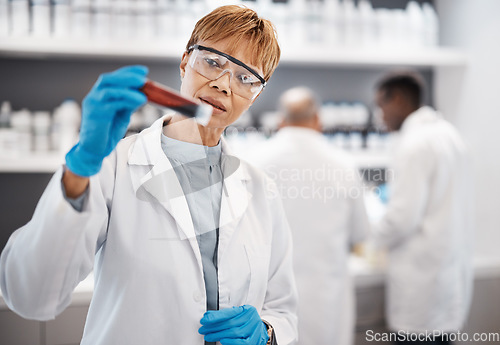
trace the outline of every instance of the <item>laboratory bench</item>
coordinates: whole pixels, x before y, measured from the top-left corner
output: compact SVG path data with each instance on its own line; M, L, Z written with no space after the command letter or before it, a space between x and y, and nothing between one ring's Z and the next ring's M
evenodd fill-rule
M68 345L79 344L83 331L85 320L93 290L93 275L91 274L74 289L71 303L66 310L53 320L47 321L36 321L23 319L9 310L0 294L0 344L19 345L23 344L42 345ZM353 255L349 262L349 268L355 284L356 294L356 307L357 311L355 345L367 344L366 331L370 330L374 332L387 332L384 314L384 288L385 270L382 264L371 264L365 259ZM495 262L484 260L475 260L475 287L469 320L463 332L471 333L478 332L499 332L500 328L500 262Z

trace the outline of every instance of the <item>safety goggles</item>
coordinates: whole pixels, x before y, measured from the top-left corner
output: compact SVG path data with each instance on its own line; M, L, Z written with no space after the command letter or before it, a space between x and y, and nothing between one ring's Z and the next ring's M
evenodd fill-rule
M203 46L197 44L188 48L188 53L192 53L189 59L189 65L197 72L201 75L210 80L216 80L226 73L230 74L230 85L231 91L240 96L247 99L252 100L261 92L266 85L266 81L253 69L237 59L229 55L212 48Z

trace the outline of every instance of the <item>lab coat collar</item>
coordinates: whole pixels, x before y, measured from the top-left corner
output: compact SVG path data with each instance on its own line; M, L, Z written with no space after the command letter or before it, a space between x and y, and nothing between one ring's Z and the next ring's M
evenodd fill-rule
M172 116L166 115L156 121L148 128L138 134L135 142L131 147L129 151L128 163L130 167L132 182L135 193L139 198L144 191L152 195L172 216L176 221L181 239L191 239L196 237L190 211L184 193L170 162L161 148L161 136L164 122ZM221 165L224 179L223 186L219 226L221 230L220 247L232 234L237 224L248 206L251 195L248 191L246 183L250 178L246 168L237 157L233 156L225 140L221 137Z
M169 160L164 153L161 147L161 135L164 121L170 117L168 115L157 120L148 128L138 134L136 140L129 149L128 163L135 195L140 199L148 200L148 195L153 196L172 216L175 220L179 231L179 235L180 239L192 239L196 237L189 208L181 186L173 168Z
M400 130L401 133L408 132L418 124L435 122L440 118L440 114L429 106L423 106L418 109L412 113L404 120Z

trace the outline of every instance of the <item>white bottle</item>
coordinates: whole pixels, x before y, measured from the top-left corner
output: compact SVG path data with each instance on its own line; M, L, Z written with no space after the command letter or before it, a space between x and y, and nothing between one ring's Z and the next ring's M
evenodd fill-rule
M134 25L132 11L131 6L131 2L126 0L116 0L112 2L112 22L111 35L114 39L123 40L129 40L135 36L135 30L132 30Z
M78 136L81 118L81 111L77 102L72 99L67 99L57 108L54 111L51 138L52 136L52 147L61 154L65 154L75 145L78 140Z
M50 142L51 122L50 113L46 111L35 111L33 119L33 147L35 152L45 153L49 151L51 146Z
M91 13L90 0L72 0L72 13L71 18L72 32L72 36L76 38L89 38L90 34L90 27Z
M320 112L321 126L322 124L323 131L327 132L333 130L337 126L338 120L338 111L337 107L334 102L328 101L330 102L325 102L321 107Z
M16 148L17 140L17 136L16 132L12 129L11 125L11 121L12 111L10 103L8 101L4 101L0 109L0 156L11 156L16 154L17 146Z
M21 109L23 110L16 111L12 113L11 121L12 129L16 132L17 136L17 140L16 149L19 154L26 154L30 153L32 146L32 132L31 134L32 126L32 117L30 112L26 109Z
M339 0L325 0L323 10L323 21L324 41L327 45L336 46L341 45L341 39L343 36L343 27L341 19L341 9L339 4Z
M368 0L360 0L358 3L359 14L360 18L360 26L361 24L360 33L360 45L363 47L372 47L376 45L377 38L376 33L377 26L376 25L376 17L375 12L371 4Z
M352 106L352 120L351 124L357 127L364 127L368 125L369 117L369 113L368 109L363 103L359 102L355 102Z
M29 5L29 0L10 0L10 12L11 16L10 25L11 25L10 30L11 35L16 36L27 36L29 33L30 22Z
M92 4L93 15L92 20L91 31L92 37L100 41L109 41L111 37L111 23L112 19L111 8L111 0L94 0Z
M406 14L409 25L409 30L408 34L406 38L408 41L408 45L415 47L420 47L424 45L425 24L424 21L424 14L420 5L414 0L413 0L408 3L406 10Z
M291 22L290 38L294 43L293 47L298 47L302 49L309 44L308 39L308 29L305 14L307 11L307 5L305 0L289 0L290 12L290 24Z
M437 14L432 5L428 3L424 3L422 8L424 16L425 28L426 28L424 36L424 45L431 47L435 47L438 46L439 40L439 20Z
M409 25L405 11L401 9L394 9L390 11L393 18L393 24L394 26L392 30L393 41L394 41L393 45L396 47L400 47L407 46L408 39Z
M349 103L345 102L341 102L338 106L338 116L337 125L341 126L345 126L347 127L351 125L351 106Z
M170 42L175 37L175 33L177 28L177 18L173 1L169 0L158 0L157 4L157 8L155 12L157 27L156 35L158 40Z
M379 133L373 132L368 132L366 142L367 150L374 151L372 152L380 151L381 149L382 144L381 143L381 139Z
M150 0L143 0L135 2L136 24L136 36L141 40L153 40L156 30L155 16L153 16L154 6L153 2Z
M10 20L9 7L9 1L7 0L0 0L0 37L8 36L9 34L9 24Z
M289 46L294 43L289 35L290 31L290 18L291 14L290 12L290 8L287 3L271 3L270 14L272 13L272 19L277 31L280 44ZM270 16L264 18L270 18ZM262 14L263 18L265 16Z
M50 0L31 0L31 34L36 37L49 37L50 35L51 18L50 11Z
M70 0L53 0L52 5L52 33L54 37L69 37L71 33L71 14L72 10L71 7Z
M3 101L0 108L0 128L6 128L10 127L11 114L12 110L10 102L6 101Z
M359 47L360 43L360 36L361 30L360 19L360 15L358 10L353 0L344 0L342 4L343 8L344 20L344 37L343 41L345 46L352 47Z
M191 8L191 4L189 0L176 0L175 5L176 3L176 8L177 22L178 26L176 34L176 39L182 41L186 42L189 38L189 34L192 32L194 25L195 20Z
M392 11L388 9L384 8L378 8L375 10L376 14L376 19L378 30L377 28L378 37L377 41L378 41L377 45L386 48L391 47L394 43L394 39L393 37L394 33L394 29Z

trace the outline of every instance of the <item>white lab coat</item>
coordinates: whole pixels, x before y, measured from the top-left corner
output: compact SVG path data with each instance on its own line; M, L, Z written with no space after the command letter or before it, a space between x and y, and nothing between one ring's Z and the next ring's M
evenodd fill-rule
M358 243L363 239L369 228L359 176L357 171L346 154L332 147L321 134L310 129L299 127L284 127L276 135L263 144L262 148L249 155L249 159L258 166L262 167L277 184L283 199L283 203L292 231L294 243L294 268L299 294L299 343L307 345L352 345L355 317L354 289L348 270L348 260L351 244Z
M13 234L1 256L0 279L3 295L9 307L24 317L42 320L52 319L68 306L74 288L94 268L95 286L82 342L86 345L117 344L203 344L203 336L198 333L199 321L207 308L201 258L188 206L177 178L160 145L163 117L138 135L124 139L104 162L101 172L91 178L89 197L81 213L75 211L64 198L61 189L61 168L54 176L40 200L31 221ZM292 269L292 246L290 232L279 198L273 198L275 186L264 174L232 156L223 141L222 164L224 179L221 207L218 255L219 303L220 309L247 304L255 306L262 318L273 325L279 345L291 344L296 338L296 292Z
M387 298L387 316L390 329L414 332L423 332L427 330L456 331L462 327L467 316L472 288L471 251L472 213L471 177L469 173L470 164L465 146L456 130L430 107L421 107L404 121L396 147L393 170L389 172L393 177L386 214L374 228L375 242L388 248Z

